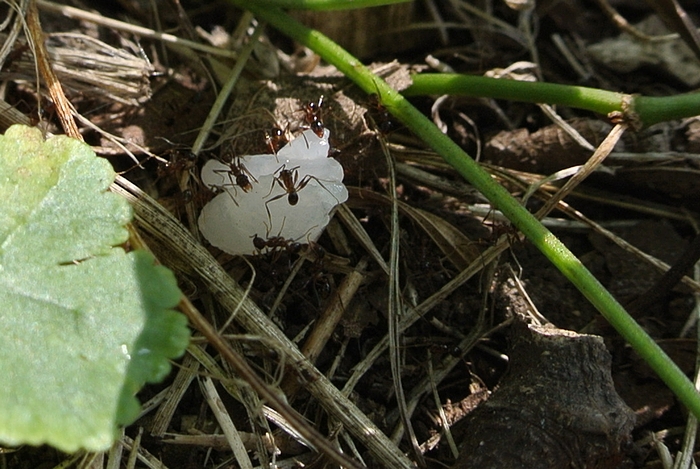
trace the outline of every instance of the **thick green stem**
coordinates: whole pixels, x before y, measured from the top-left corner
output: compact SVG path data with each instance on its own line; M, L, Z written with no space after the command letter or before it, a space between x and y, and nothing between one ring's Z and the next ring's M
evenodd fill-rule
M606 114L614 110L621 111L624 94L590 88L538 82L531 82L458 74L441 74L427 73L413 75L413 84L402 93L407 96L438 94L461 95L537 103L558 104L585 109L599 113Z
M402 93L407 96L450 94L511 100L515 101L563 105L591 111L606 115L613 111L633 111L644 126L668 120L684 118L700 114L700 92L667 97L648 97L632 95L584 87L537 82L529 82L459 74L437 74L428 73L413 75L413 84ZM624 103L629 103L629 110Z
M644 125L649 125L660 122L676 119L680 119L700 115L700 93L697 92L665 97L651 97L641 96L635 97L633 104L633 110L639 115L641 120Z
M295 40L311 48L326 61L335 66L367 93L377 93L388 111L437 152L465 178L487 197L586 297L649 365L696 417L700 417L700 396L686 376L572 253L530 213L459 147L402 96L382 80L374 75L354 57L322 34L304 26L277 9L266 9L253 0L230 0L235 4L252 12Z

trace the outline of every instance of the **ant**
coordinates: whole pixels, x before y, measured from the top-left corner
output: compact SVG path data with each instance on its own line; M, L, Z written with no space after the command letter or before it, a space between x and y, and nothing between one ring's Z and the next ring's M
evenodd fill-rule
M290 205L294 206L298 203L299 199L298 191L302 190L308 184L311 179L317 179L313 176L309 175L304 176L299 182L298 166L290 169L286 169L286 164L280 167L273 175L273 182L270 191L266 197L270 195L274 187L275 181L285 192L274 197L266 201L266 206L271 202L281 198L287 195L287 200Z
M392 116L381 102L378 94L373 93L369 95L369 106L366 114L371 120L374 125L376 131L384 135L388 134L397 128L396 122L394 121Z
M276 154L284 145L288 143L288 139L287 139L284 131L279 128L275 127L265 132L265 141L272 154Z
M302 244L291 239L287 239L281 236L275 236L271 237L266 240L256 234L253 238L253 243L256 249L260 251L268 247L270 250L281 249L286 249L291 254L296 254L300 252L302 247Z
M284 191L284 192L271 198L265 202L266 210L271 220L271 215L268 204L287 195L287 201L291 206L295 206L299 200L298 192L307 186L310 181L314 180L324 189L335 198L335 197L323 184L318 178L310 174L305 175L300 181L299 179L298 166L290 169L286 169L286 164L283 164L273 175L273 181L269 192L266 197L270 196L274 188L276 182Z
M323 138L325 129L322 120L321 113L324 96L322 94L317 102L312 101L307 103L302 109L305 113L305 120L310 129L320 138Z
M169 154L170 160L169 161L162 158L158 159L164 163L157 167L157 179L169 176L174 176L178 177L183 172L192 170L194 167L197 159L197 155L187 148L181 147L183 148L174 148L167 150L166 154Z
M240 157L236 157L231 162L225 163L230 168L226 171L229 177L234 186L239 186L246 193L252 190L251 178L256 184L258 181L247 169L241 161ZM218 173L223 171L214 171ZM233 182L235 177L235 183Z

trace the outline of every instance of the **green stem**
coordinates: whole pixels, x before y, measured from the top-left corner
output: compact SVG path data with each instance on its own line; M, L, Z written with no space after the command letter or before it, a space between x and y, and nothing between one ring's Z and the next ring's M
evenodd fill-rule
M277 9L266 9L253 0L230 0L235 4L252 12L290 37L313 50L329 63L335 66L367 93L377 93L387 110L430 146L506 215L509 219L586 297L649 365L696 417L700 417L700 397L690 381L678 367L570 251L531 214L456 144L445 135L399 93L373 74L355 58L328 38L318 32L306 27Z
M258 0L259 4L263 4L267 7L276 7L297 10L314 10L318 11L327 10L344 10L380 6L399 3L406 3L413 0Z
M437 74L428 73L413 75L413 84L403 92L404 96L433 95L440 94L461 95L537 103L558 104L588 110L606 115L613 111L625 111L625 102L631 103L631 108L644 125L650 125L667 120L684 118L700 114L700 93L691 93L667 97L645 97L584 87L537 82L528 82L459 74Z
M665 97L651 97L639 96L634 99L633 106L634 111L638 114L645 125L650 125L656 123L670 120L679 119L695 116L700 114L700 93L695 92Z
M537 103L558 104L585 109L599 113L606 114L614 110L621 111L624 94L590 88L538 82L531 82L458 74L441 74L428 73L413 75L413 84L401 93L407 96L444 94L455 95L461 95Z

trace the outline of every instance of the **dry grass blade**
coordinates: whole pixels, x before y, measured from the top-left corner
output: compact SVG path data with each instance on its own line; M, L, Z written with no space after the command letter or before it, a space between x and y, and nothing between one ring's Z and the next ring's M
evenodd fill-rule
M652 41L658 39L664 40L667 38L658 38L649 36L633 26L620 14L613 7L608 0L596 0L601 9L619 29L642 41Z
M123 445L127 450L135 452L139 462L140 462L150 469L168 469L168 467L161 462L157 457L141 446L137 444L138 442L125 435L123 436L121 441Z
M628 126L624 124L617 124L610 132L604 141L598 147L592 156L574 176L570 178L560 190L549 199L541 209L537 212L536 216L539 220L545 216L579 184L598 166L599 166L610 153Z
M388 315L388 331L390 358L392 377L397 404L403 427L400 432L395 432L392 436L393 441L398 444L403 436L403 428L407 431L413 452L419 467L426 468L426 463L420 449L411 421L411 414L406 404L406 400L403 386L401 370L402 366L400 346L401 340L401 331L399 327L400 320L404 312L404 304L401 294L399 260L400 244L399 203L396 190L396 175L393 158L388 150L384 140L380 138L389 173L389 194L391 210L391 216L390 231L391 237L389 269L390 269L387 307Z
M195 42L169 34L155 31L151 29L146 28L105 17L101 15L82 10L78 8L58 4L42 0L35 1L42 10L59 13L67 17L90 22L104 26L108 28L146 38L152 38L172 45L189 48L210 54L233 58L238 57L236 52Z
M253 466L248 455L247 450L240 437L237 430L222 401L210 377L204 377L201 382L201 389L210 407L222 430L238 464L243 469L252 469Z
M642 251L597 223L590 219L580 212L562 201L557 208L576 220L579 220L589 225L595 232L600 234L613 242L621 248L642 259L662 273L666 272L671 268L668 264ZM685 275L680 281L685 285L693 289L694 292L700 293L700 282L697 281Z
M428 375L430 379L432 395L433 395L434 403L439 412L439 414L441 425L445 432L452 455L456 459L460 455L451 432L449 422L445 413L437 387L436 379L433 379L433 368L430 353L427 361L428 365Z
M323 348L335 330L338 323L342 317L360 286L365 280L365 275L363 272L367 266L367 259L361 259L354 271L347 275L335 293L331 301L317 320L314 328L302 348L302 352L314 364Z
M149 79L155 69L148 60L122 49L115 48L87 35L74 33L55 33L47 35L46 48L57 77L67 89L87 97L99 97L133 106L147 101L151 96L151 89ZM22 55L12 61L11 67L4 69L0 76L7 79L32 81L35 76L35 62ZM20 43L16 48L21 48L25 46Z
M316 321L312 330L301 349L302 353L309 359L310 363L314 364L334 332L362 283L366 280L365 270L367 266L367 259L362 258L354 270L348 274L333 295L330 301ZM288 401L292 403L302 383L296 376L290 375L283 380L281 387Z
M0 98L0 126L4 129L14 124L32 125L30 119L8 103Z
M0 26L0 31L4 31L11 22L12 27L6 37L0 50L0 69L2 69L6 62L6 60L10 55L15 47L15 43L21 31L22 31L23 23L22 19L27 8L29 0L21 0L21 2L14 2L8 1L6 2L10 8L8 14Z
M479 257L480 253L474 242L465 235L458 229L444 219L438 216L424 210L415 208L405 203L399 203L400 207L404 214L408 216L426 232L445 256L445 258L454 264L457 269L462 270L468 267L473 261Z

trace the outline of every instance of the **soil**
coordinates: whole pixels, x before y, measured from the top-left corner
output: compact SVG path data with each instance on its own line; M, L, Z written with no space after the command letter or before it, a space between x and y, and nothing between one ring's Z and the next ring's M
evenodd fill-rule
M127 104L66 86L67 94L79 112L107 132L127 139L140 165L97 130L84 129L84 138L124 176L146 191L190 229L196 228L196 215L213 195L197 181L204 160L274 152L269 136L275 128L292 137L308 125L303 107L323 96L322 122L331 132L332 156L342 163L351 198L320 239L296 252L288 243L247 259L235 258L202 242L275 325L303 351L311 348L310 331L328 319L339 302L342 311L314 356L316 368L341 390L356 376L357 369L389 332L389 279L383 267L391 249L388 150L395 164L400 212L398 283L405 310L416 309L495 245L501 234L509 234L510 246L466 281L427 309L400 334L398 352L403 393L410 404L412 432L407 432L400 414L389 351L382 352L348 392L351 401L412 460L428 468L660 468L651 433L676 455L688 415L665 386L569 282L536 250L497 215L480 195L373 101L333 69L270 30L253 63L246 68L203 152L191 156L191 148L222 84L214 78L229 61L181 54L143 37L137 43L151 61L148 81L153 97ZM700 182L697 174L700 122L694 118L627 132L605 164L565 201L645 253L673 266L681 259L697 225ZM586 161L592 152L577 145L535 105L479 99L425 97L413 102L441 123L450 136L484 164L518 198L533 180ZM651 95L675 95L695 87L657 60L627 71L594 60L585 46L617 37L620 32L594 1L540 2L533 14L541 76L545 81ZM196 381L214 373L186 355L164 383L146 386L138 397L145 403L166 390L167 397L125 430L124 448L140 438L139 456L151 455L161 468L239 467ZM521 31L488 26L448 2L435 2L444 23L457 26L446 30L446 43L432 27L401 44L370 32L344 44L398 86L431 55L458 72L481 74L532 59ZM234 321L228 339L266 381L280 391L291 405L344 452L371 467L392 467L347 433L323 409L308 383L314 380L284 360L288 352L276 349ZM585 224L564 223L564 215L554 211L551 228L622 304L629 304L660 284L661 273L646 261ZM254 465L273 457L266 429L273 431L279 467L338 467L262 417L261 404L248 387L215 380L229 415L245 440ZM693 288L676 281L633 315L690 377L694 371L696 352ZM175 15L172 1L158 3L162 29L186 38L192 25L207 31L234 31L242 13L224 3L182 2L187 21ZM175 270L183 292L211 323L222 325L230 314L215 302L201 278L144 229L146 240L162 262ZM43 12L42 25L47 32L82 31L120 48L134 37ZM555 110L596 147L612 127L606 117L563 107ZM51 467L68 458L49 449L24 447L0 455L4 467ZM154 16L145 3L124 0L100 11L107 16L149 26ZM31 82L12 77L5 99L30 116L40 103ZM613 4L631 24L655 14L644 3L619 1ZM428 18L421 2L386 17L399 27ZM321 28L362 27L362 20L333 21L307 12L302 19ZM579 75L551 39L561 36L586 73ZM489 14L514 26L519 14L496 1ZM226 362L198 336L194 339L235 382ZM55 115L43 114L41 125L58 132ZM698 5L686 1L689 17L697 21ZM542 203L534 196L527 206L535 212ZM325 31L332 37L343 37L342 30ZM169 398L174 411L163 410Z

